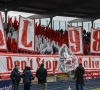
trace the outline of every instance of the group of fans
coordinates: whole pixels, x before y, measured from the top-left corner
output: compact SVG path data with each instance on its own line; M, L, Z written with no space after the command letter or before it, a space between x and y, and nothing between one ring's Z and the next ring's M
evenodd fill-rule
M26 67L23 72L23 74L20 74L19 70L18 72L18 66L16 65L12 72L11 73L10 79L11 78L12 79L13 87L14 90L18 90L18 87L21 80L21 78L23 78L24 88L24 90L30 90L31 85L31 81L34 80L35 77L30 70L30 67L26 66ZM36 72L36 76L38 79L38 90L42 90L42 86L44 89L45 90L47 90L47 78L46 80L47 76L47 71L44 67L44 64L41 64L40 67ZM84 67L82 67L82 63L81 62L77 68L76 67L75 75L74 79L76 80L76 90L84 90L83 87L84 81L83 76L85 73Z
M18 68L17 64L11 73L10 77L12 80L13 86L13 90L18 90L18 87L22 77L24 85L24 90L30 90L31 82L31 81L35 79L35 77L32 73L30 69L30 67L26 66L22 74L21 75L18 69L19 67ZM44 64L41 64L40 67L36 72L36 76L38 79L38 86L39 90L42 90L42 84L44 86L44 90L47 90L47 83L46 79L47 75L47 71L44 67Z
M67 30L63 31L62 29L60 30L56 30L56 31L48 27L40 26L42 25L37 25L37 22L35 25L35 35L36 39L35 44L37 45L35 45L36 47L35 52L29 52L22 50L18 50L17 47L18 39L17 41L18 35L18 24L19 24L17 20L16 21L16 17L15 19L13 23L12 24L12 19L10 18L9 17L8 22L6 33L7 37L6 36L7 40L7 44L8 50L9 52L18 53L22 53L37 54L57 54L59 50L60 47L64 44L66 44L68 47L68 32ZM86 30L83 30L83 34L84 48L84 54L86 55L90 54L90 32L86 32Z

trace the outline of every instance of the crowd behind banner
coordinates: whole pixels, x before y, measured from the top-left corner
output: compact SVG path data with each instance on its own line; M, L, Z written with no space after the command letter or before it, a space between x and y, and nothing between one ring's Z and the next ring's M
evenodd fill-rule
M17 48L19 47L17 47L18 43L18 27L19 23L15 17L15 19L12 23L12 18L8 18L8 22L7 27L5 34L6 32L6 36L7 44L8 52L19 53L37 54L58 54L59 50L60 47L64 44L68 45L66 46L70 45L68 43L68 32L67 30L63 31L62 29L60 30L54 30L48 27L43 26L39 25L36 22L35 25L35 41L36 39L35 43L36 41L35 45L36 43L36 48L35 52L30 52L22 50L18 50ZM84 53L85 55L89 55L90 53L90 34L91 34L90 32L86 32L86 30L83 30L83 35L84 49Z

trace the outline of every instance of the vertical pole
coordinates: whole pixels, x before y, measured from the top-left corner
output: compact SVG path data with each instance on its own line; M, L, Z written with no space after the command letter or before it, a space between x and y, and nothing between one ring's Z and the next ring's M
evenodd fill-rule
M53 30L54 28L54 19L53 21Z
M46 20L46 27L48 24L48 20Z
M88 24L88 33L90 31L89 22Z
M59 23L59 31L61 29L60 24L60 20Z
M51 30L52 28L52 16L50 19L51 25Z
M66 25L67 25L65 20L65 31L66 29L67 31L67 26Z
M77 28L78 26L78 21L77 23Z
M6 36L7 34L7 11L5 11L5 20L4 25L5 23L4 27L5 25L4 29L6 32ZM8 53L8 50L7 51Z
M93 23L93 28L95 28L95 24L97 23Z
M92 26L93 28L93 21L91 21ZM95 24L94 27L95 29Z
M82 23L82 31L83 29L83 21Z
M7 11L5 11L5 28L7 28Z
M39 23L41 26L41 19L39 19Z

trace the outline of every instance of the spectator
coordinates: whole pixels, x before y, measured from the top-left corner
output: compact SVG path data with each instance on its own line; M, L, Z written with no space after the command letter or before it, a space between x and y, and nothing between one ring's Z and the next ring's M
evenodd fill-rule
M40 68L36 71L36 76L38 79L38 90L42 90L42 85L44 89L45 90L47 90L47 80L46 79L47 75L47 71L44 67L44 64L41 64Z
M58 49L56 47L52 46L53 50L53 54L54 54L58 53Z
M83 33L85 37L86 34L86 30L84 28Z
M79 90L83 90L84 78L83 76L85 72L84 69L84 67L82 67L82 63L80 63L78 67L77 66L75 74L76 84L76 89Z
M25 71L21 76L24 80L24 90L30 90L31 82L31 80L34 80L34 76L30 70L30 67L26 67Z
M27 70L28 66L27 65L23 71L24 74L26 70ZM24 84L24 80L23 78L23 82Z
M11 73L11 74L10 78L12 79L12 81L14 88L14 90L18 90L19 83L21 78L20 77L20 72L18 71L18 67L17 64Z

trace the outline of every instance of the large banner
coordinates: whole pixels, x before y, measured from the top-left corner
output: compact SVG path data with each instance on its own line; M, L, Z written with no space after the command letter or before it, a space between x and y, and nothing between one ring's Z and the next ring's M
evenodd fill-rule
M92 27L91 33L91 37L90 50L91 53L100 53L100 28L95 29L93 28Z
M35 51L35 20L26 18L24 18L20 16L19 26L18 39L18 49L22 49L23 51L23 49L29 51Z
M0 15L0 51L7 51L7 48L5 35L3 22L1 12Z
M68 36L69 44L69 48L73 53L74 54L83 54L83 37L82 39L83 36L83 32L82 34L83 30L82 32L82 27L80 27L68 26Z
M16 64L20 66L19 67L20 72L24 72L23 71L26 65L31 67L31 70L34 74L38 68L39 68L41 63L44 63L44 65L48 72L48 74L52 74L61 73L63 72L59 72L58 68L59 64L58 61L59 63L59 56L57 55L30 55L26 54L28 55L22 54L12 54L12 53L10 54L0 53L0 76L3 75L1 76L5 76L9 74L13 69ZM86 71L85 77L97 77L99 76L100 78L100 56L76 56L77 58L77 67L79 63L82 63L84 68L85 68L85 73Z
M31 55L17 54L2 54L1 52L0 57L0 71L1 75L2 73L6 74L10 73L13 69L15 65L18 65L19 67L20 72L24 72L23 71L25 68L25 66L30 66L32 72L35 73L38 68L39 68L41 63L44 63L45 67L48 71L50 73L58 72L58 55Z

